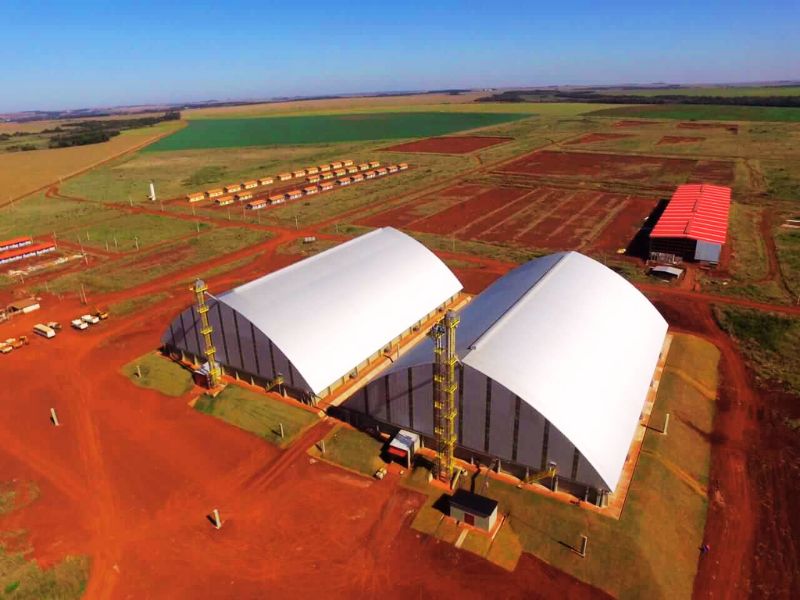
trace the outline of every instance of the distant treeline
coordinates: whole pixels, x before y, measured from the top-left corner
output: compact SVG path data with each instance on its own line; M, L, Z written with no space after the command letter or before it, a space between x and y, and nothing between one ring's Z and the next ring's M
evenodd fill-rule
M654 96L642 96L630 94L606 94L594 91L525 90L507 91L476 99L476 102L506 102L513 103L536 102L566 102L620 104L676 104L760 106L771 107L800 107L800 96L691 96L676 94L661 94Z
M80 121L73 123L68 123L51 130L46 130L42 133L55 133L48 143L50 148L61 148L99 143L105 142L118 135L125 130L151 126L165 121L180 120L180 111L168 111L162 116L125 119Z

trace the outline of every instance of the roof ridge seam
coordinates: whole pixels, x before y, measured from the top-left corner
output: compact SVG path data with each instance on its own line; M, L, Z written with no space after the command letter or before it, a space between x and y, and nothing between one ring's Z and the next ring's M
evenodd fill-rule
M494 331L496 331L499 325L509 319L520 307L523 300L533 295L538 288L560 268L568 257L575 252L565 252L559 260L554 264L524 293L501 315L485 329L483 333L471 343L468 347L469 352L477 350L479 344L489 338Z

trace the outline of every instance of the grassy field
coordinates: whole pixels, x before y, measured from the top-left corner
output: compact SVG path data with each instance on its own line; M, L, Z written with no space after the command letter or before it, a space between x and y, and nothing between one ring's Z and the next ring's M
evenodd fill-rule
M715 307L714 313L719 325L736 340L749 363L759 377L766 381L780 384L796 394L800 394L800 355L797 350L800 346L800 319L787 317L775 314L731 307Z
M554 500L544 495L518 490L515 486L492 480L486 494L497 500L523 550L540 558L560 569L619 598L691 598L707 510L706 489L710 459L708 435L712 432L719 354L715 347L704 340L686 335L676 335L661 383L653 419L660 424L666 411L672 415L668 437L648 431L622 516L616 520ZM414 522L416 529L448 539L448 531L440 536L438 511L431 508L427 515L420 514ZM577 547L582 534L589 536L587 557L581 558L569 548ZM420 478L415 473L416 481L409 479L413 487L438 498L439 492L419 484Z
M0 153L0 187L3 191L0 197L0 205L62 179L69 177L109 159L142 146L183 126L181 122L168 122L156 126L126 131L104 143L68 148L39 150L27 152L9 153Z
M201 222L196 223L167 216L144 214L125 214L115 218L99 222L74 230L74 238L66 237L70 241L79 240L83 246L105 249L108 245L110 251L130 252L135 250L137 241L140 251L161 243L187 237L211 229L211 225Z
M191 390L193 386L192 376L190 372L173 361L154 353L150 353L138 358L123 367L121 372L139 387L156 390L168 396L179 397ZM141 371L141 379L137 373L137 365Z
M381 467L385 464L379 456L384 443L364 433L345 426L338 426L332 430L324 440L325 450L323 455L318 444L307 451L311 455L339 465L356 472L371 476Z
M736 106L724 105L642 105L640 106L627 106L597 110L587 113L587 116L664 119L724 121L767 121L800 122L800 110L796 108Z
M775 86L771 87L751 86L722 86L718 87L684 87L672 89L607 89L597 90L604 94L631 95L649 97L664 95L697 96L728 97L743 97L796 96L800 95L800 86Z
M252 433L279 447L287 446L306 429L318 421L318 416L309 411L286 402L233 385L229 385L215 398L205 395L198 399L194 409L216 417L230 424ZM285 437L281 438L279 430L282 423Z
M0 209L0 238L22 235L45 235L49 237L54 231L58 235L63 237L64 232L101 219L109 219L123 215L123 213L102 206L47 198L42 193Z
M89 292L110 292L129 289L146 282L268 240L272 236L266 232L234 227L229 228L217 228L187 240L152 250L128 255L118 260L100 262L83 271L65 274L50 281L47 288L54 293L76 293L82 283ZM44 284L39 284L36 289L45 292ZM196 275L205 276L202 267Z
M781 229L776 236L776 244L780 268L786 285L792 293L794 297L792 300L796 302L800 301L800 230Z
M522 118L527 115L501 113L411 112L407 113L375 113L356 115L319 115L238 119L207 119L190 121L188 127L149 146L146 152L184 150L203 148L229 148L253 146L313 144L373 140L389 140L439 135L490 126Z
M144 310L144 309L158 304L171 297L169 293L164 292L153 294L149 294L144 296L127 299L114 303L109 306L110 313L116 316L126 316Z

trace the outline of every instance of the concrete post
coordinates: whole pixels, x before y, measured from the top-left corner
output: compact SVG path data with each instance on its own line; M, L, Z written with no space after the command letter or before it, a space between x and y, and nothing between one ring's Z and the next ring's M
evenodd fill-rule
M582 558L586 556L586 552L588 543L588 537L584 535L581 535L581 540L579 550L579 554Z
M552 478L552 491L554 492L558 492L558 477L557 475Z
M137 377L141 379L142 377L140 366L138 363L136 367Z
M284 437L284 427L282 423L279 423L280 438L283 439Z
M324 455L325 453L325 440L323 439L321 440L320 441L320 449L322 454Z
M665 418L664 427L663 425L662 435L666 436L668 431L668 427L670 418L670 413L667 413Z
M55 408L51 408L50 411L51 419L53 423L54 426L60 426L60 423L56 414Z
M221 529L222 525L222 524L218 509L215 508L213 511L213 515L215 523L215 528L217 529Z

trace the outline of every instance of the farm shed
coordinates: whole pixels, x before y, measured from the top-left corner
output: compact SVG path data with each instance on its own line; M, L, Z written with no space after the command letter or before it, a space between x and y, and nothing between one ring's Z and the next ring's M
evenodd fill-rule
M486 531L491 531L496 523L498 504L495 500L463 489L459 489L448 499L450 516L456 520Z
M225 193L230 194L241 191L242 187L241 188L241 184L232 184L224 187Z
M730 187L706 184L685 184L677 188L660 218L652 230L649 237L651 253L672 254L687 260L714 263L719 263L722 247L726 243L731 196Z
M209 199L212 199L223 195L224 191L220 188L216 188L218 189L213 189L206 192L207 195Z
M50 242L44 242L27 245L10 250L0 252L0 264L5 264L38 256L55 251L56 247L54 243Z
M262 383L272 381L280 374L292 395L305 399L325 396L382 355L386 347L396 343L447 304L461 291L461 284L443 262L416 240L392 228L383 228L357 238L212 298L208 301L213 341L219 362L227 373ZM166 351L187 356L199 364L204 362L199 320L195 307L190 306L174 319L161 339Z
M0 241L0 252L8 250L11 250L26 246L32 245L32 238L27 236L20 237L14 238L8 240Z
M487 463L500 458L504 469L521 477L545 472L553 462L557 467L557 481L576 494L602 504L605 493L615 491L648 394L667 333L667 322L639 291L615 272L576 251L549 255L522 265L495 282L465 307L457 330L458 378L457 456ZM343 404L342 417L359 427L386 425L417 432L430 441L433 437L433 343L429 338L398 359L382 376L372 381Z
M206 194L203 192L193 193L187 194L186 198L190 203L194 203L202 201L206 199Z

